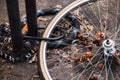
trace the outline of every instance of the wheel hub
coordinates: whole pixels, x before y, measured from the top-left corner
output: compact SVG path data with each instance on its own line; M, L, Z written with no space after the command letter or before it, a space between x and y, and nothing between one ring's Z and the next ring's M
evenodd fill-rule
M106 56L110 56L114 55L116 51L115 46L115 42L113 40L109 39L105 40L104 40L102 44L102 46L104 49L104 53Z

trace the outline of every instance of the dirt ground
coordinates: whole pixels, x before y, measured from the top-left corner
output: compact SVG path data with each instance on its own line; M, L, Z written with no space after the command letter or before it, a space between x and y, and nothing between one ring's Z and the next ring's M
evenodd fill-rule
M0 59L0 80L39 80L39 76L37 74L37 65L36 63L30 64L29 65L28 61L20 63L15 64L11 64L11 63L1 58ZM61 5L63 7L72 2L73 1L75 0L36 0L37 4L35 5L37 5L37 9L41 9L53 7L57 5ZM5 0L0 0L0 23L3 22L8 22L8 20L6 6ZM24 0L17 0L19 1L20 11L21 19L25 14L25 9Z

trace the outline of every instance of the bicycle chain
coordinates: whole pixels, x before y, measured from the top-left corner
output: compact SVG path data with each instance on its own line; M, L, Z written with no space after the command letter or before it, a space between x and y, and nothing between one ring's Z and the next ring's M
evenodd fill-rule
M60 11L62 9L56 8L52 9L47 9L37 10L36 14L37 16L38 17L43 16L54 15ZM24 27L27 21L27 19L28 18L24 17L21 22L20 26L23 27Z
M59 40L54 41L52 42L48 42L48 48L57 48L61 47L66 46L72 43L72 41L76 39L77 38L77 34L80 30L80 26L79 28L80 24L79 20L76 18L77 17L72 14L70 13L65 17L69 19L70 22L71 20L72 24L72 29L70 33L68 34L69 35Z
M64 35L58 38L43 38L27 37L27 38L35 40L39 40L34 42L36 42L34 45L36 46L37 45L38 47L39 43L38 41L43 40L48 41L48 48L57 48L69 45L71 43L72 43L73 40L77 38L77 34L80 30L79 25L80 27L80 23L78 19L72 14L70 13L65 17L69 19L68 20L72 22L72 30L69 34L68 36L64 36ZM21 52L15 53L7 52L7 50L1 50L0 55L1 56L6 59L13 63L19 62L30 58L35 52L33 48L31 48L33 44L26 44L25 43L24 48ZM54 15L60 11L61 10L57 8L55 9L48 9L38 10L37 13L37 17L42 16L50 15ZM10 31L9 27L6 27L6 25L2 24L0 28L0 32L1 30L0 35L1 35L0 38L0 42L4 42L4 40L8 38L8 37L9 36L5 37L7 33L8 34L10 35ZM20 27L21 25L21 29L24 25L25 27L26 21L26 17L24 17L21 22ZM9 43L11 40L11 38L9 38ZM64 31L64 30L61 29L61 31L65 32Z

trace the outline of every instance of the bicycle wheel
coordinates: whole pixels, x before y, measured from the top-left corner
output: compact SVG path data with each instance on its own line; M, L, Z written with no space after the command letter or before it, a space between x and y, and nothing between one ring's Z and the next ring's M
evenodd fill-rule
M120 1L118 0L77 0L72 3L61 10L53 19L49 24L43 36L44 38L48 38L51 37L51 34L56 32L55 28L59 26L61 28L67 27L62 23L68 24L67 28L69 28L66 35L70 34L73 30L77 37L76 39L75 37L71 44L67 44L67 45L62 47L62 48L49 49L49 42L43 41L41 42L39 56L38 55L39 64L38 64L40 71L41 76L42 74L42 79L49 80L119 80L120 78L120 72L117 71L120 69L120 62L119 39L120 27L119 29L120 24L118 23L120 19L119 14ZM73 27L71 31L70 29L74 26L70 24L71 21L75 21L74 20L75 19L79 20L79 25L73 25L79 27L79 29L77 32ZM67 21L66 17L69 13L70 14L74 15L73 20L67 22L65 21ZM68 40L62 40L61 43L66 44Z

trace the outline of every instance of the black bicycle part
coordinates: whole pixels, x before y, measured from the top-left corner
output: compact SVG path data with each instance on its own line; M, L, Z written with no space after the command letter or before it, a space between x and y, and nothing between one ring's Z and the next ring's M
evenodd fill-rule
M47 9L37 10L36 15L37 17L44 16L54 15L60 11L62 9L56 8L52 8L54 9L49 8L51 9ZM24 27L27 21L26 17L24 17L21 22L20 26L23 27Z
M76 18L77 17L72 14L70 13L65 17L69 19L70 22L71 20L72 24L72 31L68 34L69 35L59 40L57 40L53 42L48 42L47 46L49 47L47 48L57 48L61 47L66 46L72 43L72 41L76 39L77 38L77 34L80 30L79 25L80 25L80 21Z

